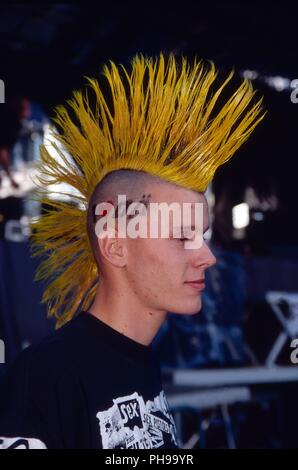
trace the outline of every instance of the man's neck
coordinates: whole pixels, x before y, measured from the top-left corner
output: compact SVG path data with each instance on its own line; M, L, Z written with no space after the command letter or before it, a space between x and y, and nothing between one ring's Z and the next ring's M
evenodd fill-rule
M93 305L87 310L93 315L108 325L115 330L135 341L146 346L150 344L165 320L167 312L152 309L144 307L136 298L132 298L126 292L122 293L111 290L110 286L105 286L103 282L98 288Z

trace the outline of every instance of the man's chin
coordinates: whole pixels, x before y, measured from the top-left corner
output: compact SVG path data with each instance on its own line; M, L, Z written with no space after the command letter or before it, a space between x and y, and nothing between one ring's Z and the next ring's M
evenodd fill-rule
M196 305L191 307L187 308L184 306L180 308L176 308L169 311L172 313L184 315L193 315L197 314L201 311L202 307L202 304L200 300Z

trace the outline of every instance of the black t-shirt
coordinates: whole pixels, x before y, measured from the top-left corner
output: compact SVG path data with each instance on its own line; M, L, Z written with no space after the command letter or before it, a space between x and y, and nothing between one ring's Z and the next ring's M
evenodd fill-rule
M87 312L81 312L77 317L36 346L32 346L23 351L15 363L9 369L0 383L0 448L102 448L106 449L127 448L173 448L177 447L175 425L161 384L159 367L151 347L142 345L116 331Z

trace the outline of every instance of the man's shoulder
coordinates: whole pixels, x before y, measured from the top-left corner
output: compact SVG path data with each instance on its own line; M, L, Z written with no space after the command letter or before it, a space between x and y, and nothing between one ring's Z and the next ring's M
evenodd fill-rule
M58 329L49 334L39 342L31 346L27 349L31 349L32 353L35 352L44 356L51 354L56 352L61 353L61 349L66 349L74 347L78 337L83 335L83 331L78 328L77 322L77 318L71 320L67 323Z
M27 375L34 380L36 378L47 381L52 380L62 374L73 369L74 357L78 348L79 334L76 327L74 319L64 326L50 334L38 343L29 346L21 352L13 364L8 368L15 372L18 371L23 375Z
M30 346L22 351L14 362L8 366L0 382L0 435L5 436L4 441L9 438L18 439L14 436L22 436L23 440L36 438L47 446L61 446L61 440L62 424L66 426L67 431L71 434L73 430L68 423L61 423L61 410L66 410L65 415L71 423L75 421L75 413L84 414L84 404L82 398L82 391L81 370L78 366L74 355L76 347L76 339L80 329L70 322L45 338L38 344ZM70 413L74 413L74 418L70 417Z

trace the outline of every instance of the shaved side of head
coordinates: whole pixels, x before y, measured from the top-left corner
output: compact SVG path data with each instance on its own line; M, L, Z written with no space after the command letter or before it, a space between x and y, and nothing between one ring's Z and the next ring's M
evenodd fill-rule
M98 204L105 202L109 202L113 204L116 210L119 193L126 196L128 205L132 202L141 202L145 204L149 203L151 198L151 192L154 186L158 184L172 184L163 180L156 176L151 175L145 172L135 170L123 169L111 172L96 186L89 201L87 217L87 231L96 264L99 268L101 260L98 245L97 236L95 232L96 217L95 213L95 209Z

